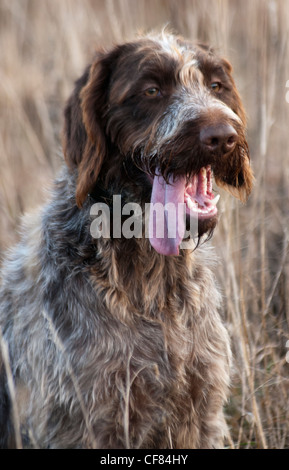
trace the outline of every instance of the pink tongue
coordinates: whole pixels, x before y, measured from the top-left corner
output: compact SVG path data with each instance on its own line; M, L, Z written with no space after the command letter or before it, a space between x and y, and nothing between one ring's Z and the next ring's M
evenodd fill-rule
M179 255L179 246L183 239L185 232L185 217L184 213L185 209L184 200L185 186L186 180L184 176L174 180L171 176L168 185L162 176L155 175L152 190L149 226L149 235L150 243L157 252L164 255Z

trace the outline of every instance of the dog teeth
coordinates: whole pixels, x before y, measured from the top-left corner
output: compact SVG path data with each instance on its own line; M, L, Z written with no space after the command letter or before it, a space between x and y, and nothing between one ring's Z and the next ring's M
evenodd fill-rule
M202 213L204 214L209 212L212 211L214 206L216 206L220 198L220 195L218 195L212 200L208 201L209 205L208 207L205 207L205 205L201 205L197 203L199 202L194 201L189 197L186 198L185 201L189 209L195 212Z
M215 206L216 206L220 198L220 194L218 194L214 199L210 201L211 204Z
M204 186L203 190L204 189L205 190L206 189L205 185L207 182L207 173L206 168L203 167L200 172L201 178L201 182Z
M207 194L210 193L212 193L212 174L210 165L209 164L206 168L207 174Z
M198 208L198 204L193 202L189 197L186 200L187 205L189 209L194 210L196 210Z

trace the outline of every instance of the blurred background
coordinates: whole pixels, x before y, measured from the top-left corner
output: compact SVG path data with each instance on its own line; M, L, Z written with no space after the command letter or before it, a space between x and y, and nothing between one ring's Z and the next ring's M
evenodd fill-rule
M223 192L219 205L221 217L213 239L220 262L216 271L224 299L224 308L222 314L230 333L234 355L231 395L226 410L231 436L226 446L234 448L289 448L289 342L289 268L288 244L289 232L289 0L31 0L0 0L0 257L18 238L19 219L23 213L34 208L46 198L47 191L62 162L61 139L63 108L76 80L92 57L95 49L133 38L136 33L159 29L166 25L187 38L211 44L233 64L236 80L248 114L248 135L256 181L253 193L245 207Z

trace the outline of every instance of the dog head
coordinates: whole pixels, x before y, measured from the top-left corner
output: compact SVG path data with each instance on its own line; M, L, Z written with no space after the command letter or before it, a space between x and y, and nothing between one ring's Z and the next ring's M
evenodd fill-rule
M199 234L212 231L217 221L216 199L213 194L212 179L242 201L246 200L252 188L254 177L250 166L249 151L245 136L246 117L232 74L232 68L228 61L217 56L208 46L196 45L167 33L157 36L149 36L115 47L109 51L98 52L93 63L78 82L65 110L64 153L69 167L77 169L76 201L80 208L99 180L115 188L115 181L126 177L133 181L141 181L143 186L150 189L145 194L151 193L151 202L172 203L185 203L187 216L197 218L199 223ZM159 243L153 235L150 240L155 249L164 254L176 254L185 228L181 226L179 237L170 243L166 241ZM126 175L122 172L125 163Z

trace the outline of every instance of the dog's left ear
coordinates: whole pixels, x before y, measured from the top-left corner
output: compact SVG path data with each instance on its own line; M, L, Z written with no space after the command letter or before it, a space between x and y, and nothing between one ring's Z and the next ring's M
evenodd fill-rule
M76 192L76 200L78 207L82 207L87 196L95 184L102 165L107 153L107 145L105 131L105 113L107 105L110 76L113 65L118 55L118 50L115 49L110 52L99 52L93 64L88 68L80 79L76 83L75 89L67 104L64 115L65 119L63 139L64 154L66 162L70 168L77 168L78 174Z

